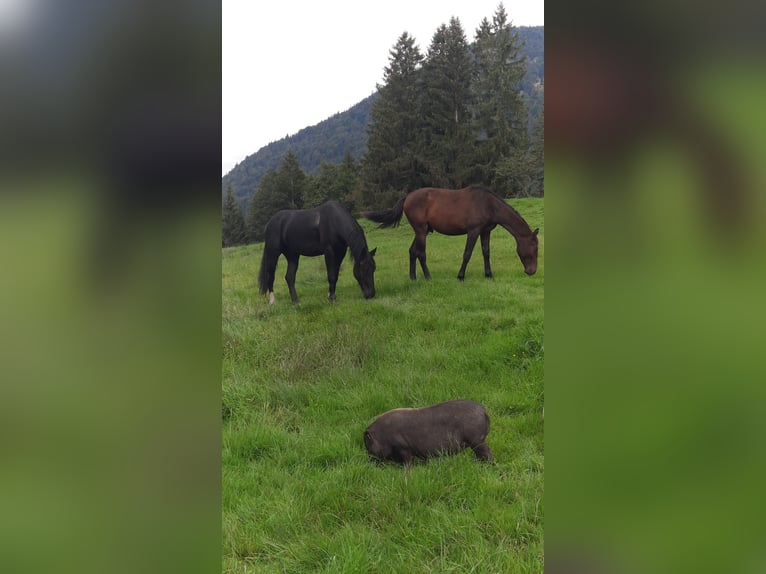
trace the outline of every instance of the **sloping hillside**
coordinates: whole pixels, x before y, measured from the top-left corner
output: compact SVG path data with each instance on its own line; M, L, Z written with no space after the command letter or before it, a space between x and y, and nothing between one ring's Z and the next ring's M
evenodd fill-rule
M270 169L277 169L288 148L292 148L304 172L314 174L322 162L340 163L347 152L357 158L364 152L367 137L366 128L372 103L377 96L377 92L344 112L338 113L316 125L302 129L297 133L267 145L237 164L222 180L224 193L228 183L232 185L235 197L242 203L246 197L252 194L262 176Z

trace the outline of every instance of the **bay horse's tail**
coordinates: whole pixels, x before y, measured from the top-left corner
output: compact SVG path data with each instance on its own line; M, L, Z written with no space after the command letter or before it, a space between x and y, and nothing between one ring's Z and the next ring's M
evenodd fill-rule
M401 198L391 209L380 211L366 212L362 215L367 219L380 224L379 228L395 227L399 225L401 219L403 214L403 206L405 198Z

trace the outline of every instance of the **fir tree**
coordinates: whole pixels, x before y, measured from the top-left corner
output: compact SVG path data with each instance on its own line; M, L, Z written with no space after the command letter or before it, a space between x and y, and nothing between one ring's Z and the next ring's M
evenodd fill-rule
M250 198L247 214L246 223L246 230L249 242L263 241L264 237L264 228L271 216L279 210L276 191L277 185L277 172L274 170L268 170L261 179L257 189Z
M222 246L226 247L243 244L246 239L245 224L241 209L234 196L232 187L228 184L225 199L222 211Z
M477 160L482 173L482 182L490 186L500 195L509 196L521 190L514 189L525 176L527 153L527 114L520 87L525 71L525 61L521 53L522 43L517 32L509 21L502 2L496 10L491 23L485 18L476 31L474 51L476 65L474 87L476 102L474 109L474 130L479 140Z
M454 188L461 188L473 179L472 171L474 143L470 113L472 68L467 41L460 21L453 17L448 25L441 25L434 34L423 69L421 111L422 125L420 146L429 185Z
M531 172L531 195L539 197L544 196L544 105L540 110L539 116L532 135L532 139L530 147Z
M347 152L342 162L338 164L327 162L320 164L319 174L311 178L307 186L304 202L304 208L315 207L329 200L336 200L351 210L353 202L352 195L357 183L358 171L357 161Z
M303 199L308 183L308 178L301 168L295 155L289 148L282 161L278 171L271 170L267 171L250 200L246 225L249 241L262 241L265 226L269 219L277 212L284 209L303 209Z
M303 197L307 183L307 177L301 168L297 158L292 149L289 148L282 161L279 169L277 173L277 186L276 190L277 196L276 202L279 206L279 209L303 209Z
M362 174L364 194L357 199L367 207L383 207L402 192L423 186L422 170L418 160L417 142L419 130L419 114L417 78L423 58L414 39L405 31L390 52L389 64L384 70L384 83L377 86L380 96L371 107L371 122L367 129L368 135L367 150L362 161Z

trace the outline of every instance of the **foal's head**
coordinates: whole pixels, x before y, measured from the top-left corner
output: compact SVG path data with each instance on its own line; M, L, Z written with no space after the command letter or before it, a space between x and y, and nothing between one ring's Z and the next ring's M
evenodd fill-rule
M368 299L375 297L374 274L376 267L374 257L377 248L369 251L366 248L359 257L355 259L353 271L354 275L362 290L365 298Z
M536 228L530 236L522 237L517 237L517 253L520 260L524 266L524 270L527 275L534 275L537 269L538 247L538 240L537 236L540 228Z

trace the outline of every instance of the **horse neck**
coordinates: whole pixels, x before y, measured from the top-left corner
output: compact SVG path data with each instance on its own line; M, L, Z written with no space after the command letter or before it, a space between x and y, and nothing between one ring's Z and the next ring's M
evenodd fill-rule
M358 261L362 254L367 248L366 238L361 227L354 219L341 227L341 235L349 247L352 256L355 261Z
M498 208L496 213L497 223L503 227L516 238L523 237L527 237L532 235L532 231L527 223L518 212L504 201L498 197L496 200L498 204Z

